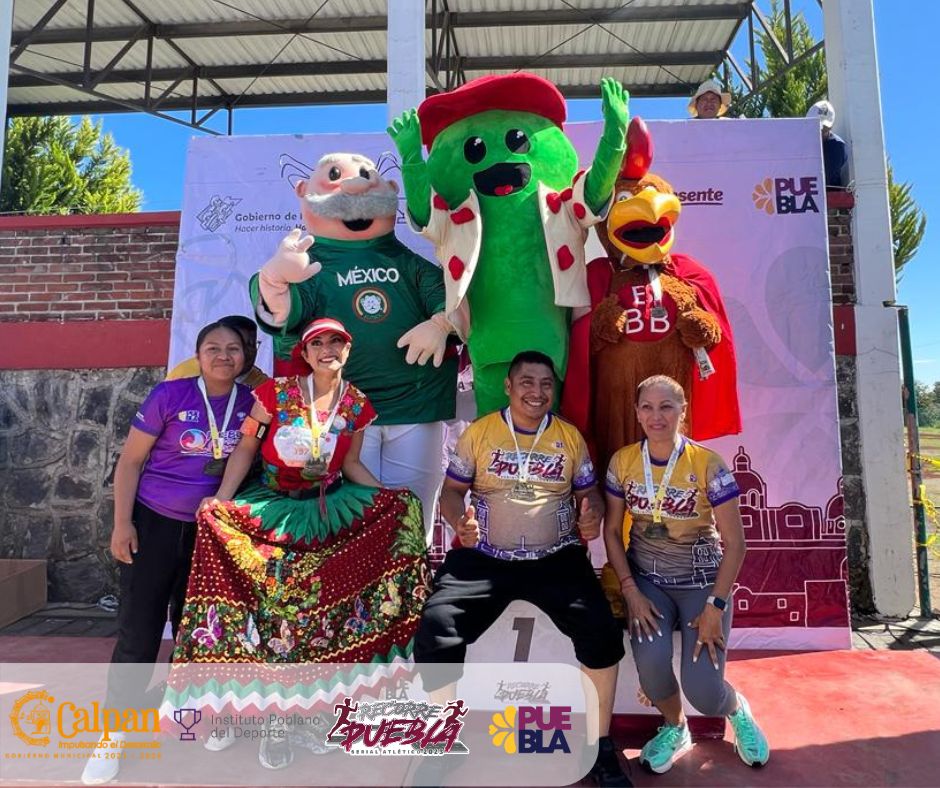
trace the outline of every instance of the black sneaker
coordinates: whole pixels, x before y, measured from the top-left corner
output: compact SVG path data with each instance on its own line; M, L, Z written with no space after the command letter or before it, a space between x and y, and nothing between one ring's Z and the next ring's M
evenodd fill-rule
M599 786L624 787L629 788L634 785L621 767L614 744L609 736L600 737L598 744L598 754L595 762L588 775Z
M292 763L294 755L289 741L287 737L287 726L269 725L264 731L267 735L261 739L258 756L260 764L267 769L276 770L287 768Z

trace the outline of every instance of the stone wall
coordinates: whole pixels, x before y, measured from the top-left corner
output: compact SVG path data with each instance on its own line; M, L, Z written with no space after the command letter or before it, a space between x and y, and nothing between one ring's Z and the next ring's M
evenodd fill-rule
M866 519L866 498L861 472L861 454L857 391L857 364L855 354L839 354L837 342L836 371L841 440L850 597L853 614L875 613L875 609L870 570L870 541ZM833 304L837 306L851 306L857 302L854 269L854 252L851 226L853 202L850 195L842 193L830 194L828 215L830 266Z
M48 559L49 601L95 602L104 594L116 592L116 568L108 550L113 518L113 470L135 411L154 384L164 377L164 367L108 370L0 370L0 558L27 558Z

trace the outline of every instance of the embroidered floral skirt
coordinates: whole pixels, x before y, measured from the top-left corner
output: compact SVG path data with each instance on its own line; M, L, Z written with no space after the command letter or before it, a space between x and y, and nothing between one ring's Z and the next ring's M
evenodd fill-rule
M338 689L367 686L375 688L394 679L393 672L377 664L401 664L404 671L429 585L421 503L410 491L367 487L345 482L322 498L294 499L258 482L242 490L235 499L201 515L186 600L163 709L165 715L186 707L215 711L311 711L330 708ZM321 663L357 663L340 672Z

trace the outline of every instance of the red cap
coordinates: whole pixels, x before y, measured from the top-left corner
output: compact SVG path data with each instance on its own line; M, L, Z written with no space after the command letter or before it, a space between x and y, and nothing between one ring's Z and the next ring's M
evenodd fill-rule
M424 144L429 151L435 138L440 132L461 119L489 110L500 110L529 112L547 118L560 128L566 119L566 108L563 96L554 84L544 78L528 73L521 72L512 74L486 76L475 79L449 92L433 95L421 103L417 110Z
M318 318L309 323L303 332L300 339L292 350L292 357L296 360L303 360L302 352L307 343L317 336L326 333L336 333L342 335L347 342L351 342L352 338L350 334L341 322L332 318Z

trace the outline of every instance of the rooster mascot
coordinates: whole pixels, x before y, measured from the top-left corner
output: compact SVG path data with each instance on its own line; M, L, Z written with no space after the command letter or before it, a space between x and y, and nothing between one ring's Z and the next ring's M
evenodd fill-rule
M644 437L633 410L637 385L650 375L667 374L682 384L688 404L686 435L696 441L741 432L736 385L736 366L731 329L716 281L707 268L689 256L672 252L681 205L670 184L649 171L653 150L652 138L643 120L635 117L628 128L627 149L615 190L615 200L605 224L597 226L598 237L608 255L590 261L587 274L592 309L576 319L572 327L570 358L561 411L587 438L599 468L606 468L614 451Z

